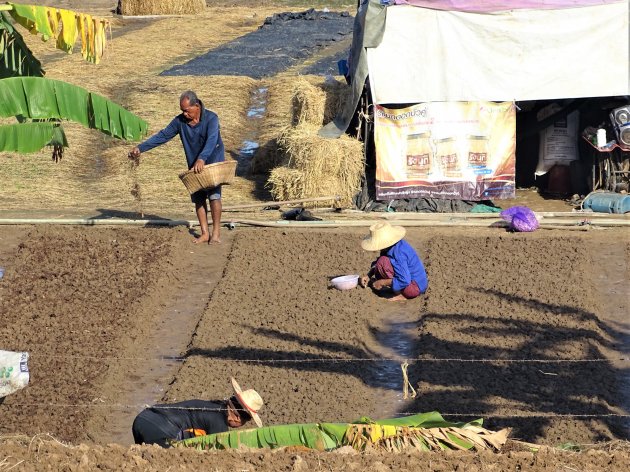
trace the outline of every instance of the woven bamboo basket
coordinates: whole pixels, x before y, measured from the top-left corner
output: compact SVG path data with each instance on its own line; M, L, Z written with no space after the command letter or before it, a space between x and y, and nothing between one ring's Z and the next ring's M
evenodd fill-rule
M237 161L231 160L222 162L205 165L203 169L200 173L195 173L192 169L181 173L179 176L191 195L197 191L214 187L224 184L229 184L234 180L237 165Z

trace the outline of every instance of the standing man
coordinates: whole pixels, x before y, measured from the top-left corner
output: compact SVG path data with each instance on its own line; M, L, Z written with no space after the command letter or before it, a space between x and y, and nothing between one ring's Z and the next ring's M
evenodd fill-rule
M212 111L205 109L201 101L193 91L186 91L180 95L180 104L181 114L174 118L168 126L132 150L129 154L129 158L138 158L140 154L167 142L177 135L179 135L183 145L189 169L197 173L201 172L205 165L224 161L224 147L221 137L218 116ZM201 230L201 235L193 241L197 243L220 243L220 226L222 206L221 199L221 185L213 188L198 191L191 195L191 199L195 206ZM206 200L209 200L212 220L212 234L209 233L208 222L208 210Z
M169 447L171 442L206 435L225 432L232 428L239 428L252 419L258 428L263 426L258 412L263 405L263 400L254 389L242 390L236 380L231 378L234 393L228 400L214 402L202 400L190 400L169 404L155 405L144 410L137 415L133 423L132 430L135 444L157 444L163 447Z

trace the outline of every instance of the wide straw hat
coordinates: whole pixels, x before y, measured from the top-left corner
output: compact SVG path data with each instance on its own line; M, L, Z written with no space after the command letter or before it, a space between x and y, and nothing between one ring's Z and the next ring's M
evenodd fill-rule
M237 398L242 407L246 409L258 427L262 427L263 423L258 414L258 412L263 405L263 401L260 395L253 389L242 390L240 386L234 378L230 378Z
M370 227L370 235L363 239L361 245L364 250L371 251L378 251L389 247L395 244L404 238L406 231L404 227L400 226L392 226L387 222L378 222Z

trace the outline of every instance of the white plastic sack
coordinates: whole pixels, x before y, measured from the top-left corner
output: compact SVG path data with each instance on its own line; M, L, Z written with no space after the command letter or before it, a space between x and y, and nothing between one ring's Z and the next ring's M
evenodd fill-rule
M555 164L564 165L570 165L570 162L578 159L579 119L579 111L574 111L565 118L558 120L552 125L540 132L539 151L539 159L535 174L536 176L545 175ZM560 106L554 103L546 107L539 112L538 117L539 121L559 110Z
M0 399L19 390L28 385L29 381L28 358L29 356L27 352L13 352L0 350Z

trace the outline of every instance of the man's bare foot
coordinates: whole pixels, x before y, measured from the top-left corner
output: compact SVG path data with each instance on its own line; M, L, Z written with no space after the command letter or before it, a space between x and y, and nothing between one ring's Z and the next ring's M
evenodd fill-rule
M202 234L202 235L193 239L193 243L198 244L208 242L210 238L209 239L209 235L205 234Z
M213 231L210 238L209 239L208 244L219 244L221 243L220 236L220 232L215 232Z
M391 302L398 301L402 301L407 299L401 294L399 294L387 299L387 301Z

